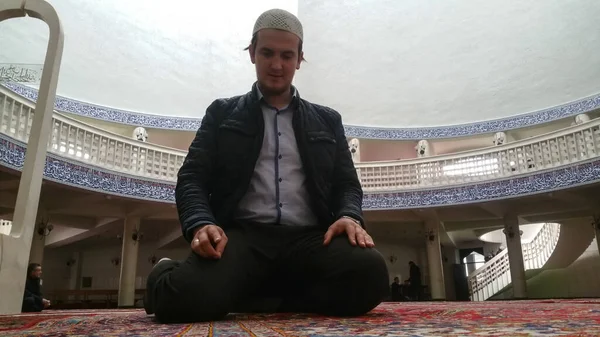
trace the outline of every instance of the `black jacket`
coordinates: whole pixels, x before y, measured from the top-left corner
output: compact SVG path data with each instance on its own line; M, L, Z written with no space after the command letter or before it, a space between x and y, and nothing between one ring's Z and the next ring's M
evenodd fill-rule
M176 190L176 203L184 237L191 242L194 229L206 224L215 224L226 230L239 203L248 188L262 144L264 135L264 122L256 82L251 91L244 95L214 101L208 108L178 175ZM293 127L306 177L312 208L320 223L326 227L342 216L349 216L363 223L362 212L363 192L350 153L344 131L340 114L330 108L310 103L296 95L292 103L296 108L293 118Z
M38 312L42 311L44 307L42 294L41 289L40 279L33 278L31 277L27 277L26 281L23 301L22 308L22 312Z
M412 286L421 286L421 275L420 268L416 265L411 265L410 268L410 276L409 280Z

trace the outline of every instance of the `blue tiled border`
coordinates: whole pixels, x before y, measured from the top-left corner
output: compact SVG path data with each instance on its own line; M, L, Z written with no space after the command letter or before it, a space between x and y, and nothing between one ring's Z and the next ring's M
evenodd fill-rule
M175 184L139 179L100 170L94 167L68 161L52 153L48 153L44 170L44 178L59 183L102 193L147 200L174 203L175 199L174 194ZM0 165L13 169L21 171L25 161L25 145L0 134Z
M596 182L600 182L600 158L590 162L522 177L474 184L466 186L394 193L375 193L365 194L363 205L365 210L406 209L454 205L502 199L552 191ZM76 187L103 193L148 200L174 203L174 183L162 183L129 177L68 161L53 154L48 154L44 174L46 179ZM25 145L0 134L0 165L21 171L25 158Z
M348 137L354 137L368 139L413 140L460 137L472 135L504 131L541 124L595 110L600 108L600 94L592 96L562 105L525 114L505 118L473 123L439 127L407 128L381 128L346 125L345 129ZM131 125L153 128L192 131L196 131L200 125L201 119L197 118L151 115L105 107L57 96L55 106L57 110L97 119ZM10 90L35 102L37 98L37 90L32 88L15 83L5 83L4 86Z
M455 205L505 199L549 192L594 183L600 183L600 158L595 160L571 166L521 177L487 182L476 183L459 187L443 188L395 193L365 194L363 205L364 209L374 210L423 208Z

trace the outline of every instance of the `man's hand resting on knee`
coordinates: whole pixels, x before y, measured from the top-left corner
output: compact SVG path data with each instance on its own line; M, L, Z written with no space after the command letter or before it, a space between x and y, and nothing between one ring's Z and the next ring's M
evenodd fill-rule
M330 226L324 237L324 245L327 245L331 242L332 238L341 234L346 233L348 237L349 242L354 246L358 245L364 248L371 248L375 246L375 245L370 235L358 224L351 220L347 218L340 218L334 223Z
M223 230L223 229L215 225L206 225L196 230L191 245L193 251L202 257L207 258L220 259L227 243L228 239Z

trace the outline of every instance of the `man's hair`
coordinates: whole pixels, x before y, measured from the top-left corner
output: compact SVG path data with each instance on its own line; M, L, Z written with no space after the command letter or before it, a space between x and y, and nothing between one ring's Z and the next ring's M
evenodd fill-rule
M41 264L37 263L31 263L28 265L27 272L27 277L30 277L32 272L36 269L36 268L41 266Z
M243 50L248 50L256 47L258 40L258 32L253 35L250 44ZM301 56L303 49L303 41L301 40L299 41L298 50L298 55L302 57L301 61L305 62L306 61L303 56Z

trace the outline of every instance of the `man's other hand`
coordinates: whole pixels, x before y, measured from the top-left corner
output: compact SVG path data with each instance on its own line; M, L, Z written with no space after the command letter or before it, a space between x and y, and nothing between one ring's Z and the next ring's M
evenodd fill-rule
M330 226L324 237L324 245L327 245L331 242L332 238L341 234L346 233L349 241L351 245L356 246L357 244L361 247L366 248L366 247L371 248L375 246L375 245L371 237L361 226L349 219L345 218L340 218L334 223Z
M191 243L191 247L193 251L202 257L207 258L220 259L227 243L228 239L223 230L223 229L215 225L205 225L197 230Z

